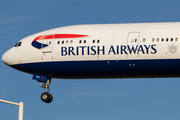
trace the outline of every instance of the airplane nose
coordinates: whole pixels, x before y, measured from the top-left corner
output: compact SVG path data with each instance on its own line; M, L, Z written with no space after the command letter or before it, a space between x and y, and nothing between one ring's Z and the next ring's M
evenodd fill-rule
M2 59L3 63L7 64L7 52L5 52L2 57Z

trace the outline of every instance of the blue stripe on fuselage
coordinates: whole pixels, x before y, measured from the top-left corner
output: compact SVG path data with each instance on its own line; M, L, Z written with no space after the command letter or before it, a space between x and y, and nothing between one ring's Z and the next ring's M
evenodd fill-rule
M180 59L157 59L155 60L117 60L119 61L114 60L110 60L92 61L67 61L51 62L47 62L31 63L15 65L11 66L12 67L19 70L29 73L33 74L36 73L40 73L43 75L47 75L51 74L53 77L60 78L118 78L145 77L180 77Z

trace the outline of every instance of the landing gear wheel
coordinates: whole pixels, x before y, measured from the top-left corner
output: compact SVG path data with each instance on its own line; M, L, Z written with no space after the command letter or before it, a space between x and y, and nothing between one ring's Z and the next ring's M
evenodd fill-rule
M49 101L50 97L49 93L45 92L43 94L42 92L41 99L42 101L47 102Z
M49 97L49 100L45 103L51 103L53 99L53 96L52 95L48 93Z
M53 96L47 92L43 92L45 93L42 93L41 98L42 101L48 103L52 102L53 98Z
M52 102L53 98L54 97L50 94L49 93L50 97L50 102Z
M46 84L42 84L39 86L46 89L46 92L42 93L41 98L42 101L48 103L52 102L53 98L54 97L50 94L49 93L50 89L49 86L51 82L51 78L49 77L48 77L45 83Z

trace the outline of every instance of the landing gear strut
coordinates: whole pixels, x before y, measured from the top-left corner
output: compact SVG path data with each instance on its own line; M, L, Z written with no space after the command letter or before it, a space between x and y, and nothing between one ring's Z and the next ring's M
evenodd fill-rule
M50 93L49 95L50 87L49 86L51 82L51 78L47 78L46 82L44 83L46 84L42 84L39 86L46 89L46 92L42 93L41 98L42 101L48 103L52 102L53 98L53 97Z

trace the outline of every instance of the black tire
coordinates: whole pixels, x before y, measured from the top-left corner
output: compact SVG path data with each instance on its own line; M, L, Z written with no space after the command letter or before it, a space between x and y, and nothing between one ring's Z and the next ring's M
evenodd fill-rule
M49 93L50 97L50 102L52 102L53 98L54 97L50 94Z
M49 96L49 100L45 103L51 103L53 99L53 97L50 93Z
M47 103L50 101L50 94L46 92L44 92L43 94L42 92L41 99L41 100Z

